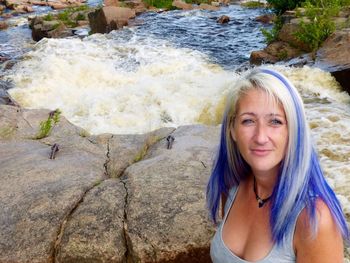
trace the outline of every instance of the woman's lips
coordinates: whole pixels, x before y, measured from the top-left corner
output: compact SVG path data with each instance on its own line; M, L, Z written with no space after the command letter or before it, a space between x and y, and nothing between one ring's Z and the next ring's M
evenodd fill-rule
M265 156L269 154L272 150L268 149L251 149L251 151L254 155L259 156Z

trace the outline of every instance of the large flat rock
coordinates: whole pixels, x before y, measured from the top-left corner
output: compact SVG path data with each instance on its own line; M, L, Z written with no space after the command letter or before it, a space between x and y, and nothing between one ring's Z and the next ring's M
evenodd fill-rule
M172 135L175 139L172 149L167 149L167 140L162 140L152 147L145 159L131 166L125 171L124 178L128 192L127 215L128 243L130 250L129 255L131 262L210 262L209 251L209 242L214 232L214 227L208 219L208 214L205 207L205 191L211 168L213 154L217 145L219 129L214 127L198 126L185 126L177 129Z

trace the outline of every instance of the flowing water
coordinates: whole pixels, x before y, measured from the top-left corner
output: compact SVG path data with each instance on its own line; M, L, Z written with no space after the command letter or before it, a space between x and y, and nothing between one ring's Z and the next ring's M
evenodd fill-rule
M263 38L259 29L261 25L254 21L254 17L261 14L263 10L247 10L235 5L216 12L200 11L149 13L138 17L133 27L105 35L97 34L81 39L77 38L63 39L47 39L40 41L6 77L14 81L15 87L10 93L23 107L38 108L60 109L69 120L94 134L106 132L117 133L141 133L161 127L197 123L218 124L222 113L224 98L238 76L235 70L240 64L248 60L250 52L264 47ZM305 103L307 116L327 179L337 193L350 221L350 95L341 91L338 84L329 74L317 69L307 67L299 68L289 68L282 66L272 66L285 74L296 86L302 95ZM218 25L215 20L222 14L229 15L232 20L228 25Z

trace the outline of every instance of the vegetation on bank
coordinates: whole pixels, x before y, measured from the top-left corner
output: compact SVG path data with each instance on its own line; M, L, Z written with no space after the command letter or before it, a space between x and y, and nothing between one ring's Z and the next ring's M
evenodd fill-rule
M68 8L61 12L56 15L50 13L47 15L43 17L44 21L51 21L58 20L60 21L68 27L75 27L78 25L78 21L85 20L86 20L86 14L91 8L86 5L82 5L78 7L72 7Z
M328 1L320 0L266 0L272 7L277 16L272 29L268 30L262 29L262 33L264 34L266 42L270 43L277 40L278 34L283 25L281 15L287 10L292 10L298 7L301 7L306 11L301 14L300 9L296 9L298 17L304 17L307 19L302 19L299 25L299 30L295 33L295 37L302 42L308 47L309 51L313 51L317 50L328 36L333 33L336 28L333 18L338 15L342 7L346 6L350 6L350 0L326 0Z
M144 3L148 6L152 6L158 8L165 9L169 10L176 9L172 4L173 0L143 0ZM189 4L200 4L202 3L209 4L213 1L211 0L181 0Z
M250 2L245 2L241 4L241 6L249 8L260 8L265 7L265 4L259 1L248 1Z

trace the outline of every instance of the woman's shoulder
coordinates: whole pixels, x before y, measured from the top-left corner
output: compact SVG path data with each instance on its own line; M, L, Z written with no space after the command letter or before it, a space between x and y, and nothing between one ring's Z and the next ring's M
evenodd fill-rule
M294 246L298 262L331 262L337 263L343 262L344 257L343 252L343 243L342 236L338 227L328 206L319 198L318 198L315 205L316 221L316 227L315 231L310 223L310 220L307 208L304 208L301 212L297 220L294 238Z

